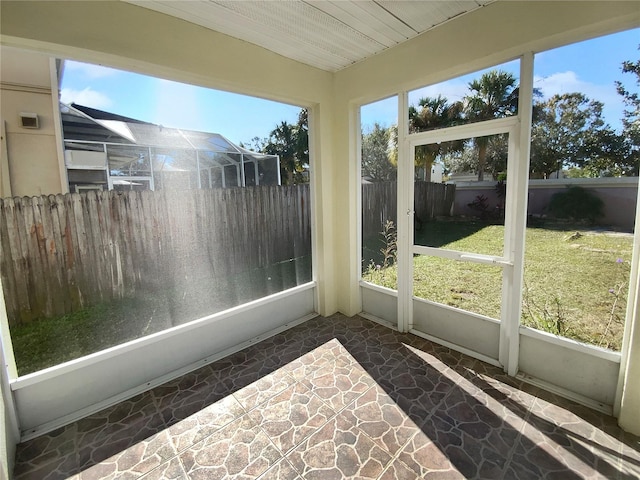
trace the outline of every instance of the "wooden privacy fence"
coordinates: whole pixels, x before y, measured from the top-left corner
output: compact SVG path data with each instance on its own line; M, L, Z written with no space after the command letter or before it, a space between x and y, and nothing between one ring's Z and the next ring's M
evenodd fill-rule
M364 238L380 234L383 225L388 219L396 225L397 219L397 182L377 182L362 185L362 233ZM441 216L451 216L455 198L455 184L442 184L420 181L414 183L414 203L415 217L421 221L429 220Z
M185 191L101 192L0 199L0 270L10 325L71 312L88 305L132 295L140 288L171 289L183 282L222 280L224 276L305 256L311 253L309 185L297 185Z

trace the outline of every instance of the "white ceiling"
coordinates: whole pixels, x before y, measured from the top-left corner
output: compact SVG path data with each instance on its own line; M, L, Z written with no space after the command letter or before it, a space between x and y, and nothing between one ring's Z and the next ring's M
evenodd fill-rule
M275 1L231 0L123 0L131 3L185 20L265 48L284 56L321 69L334 72L412 38L452 18L484 6L495 0L416 0L412 1L386 0L329 1L325 0L283 0Z

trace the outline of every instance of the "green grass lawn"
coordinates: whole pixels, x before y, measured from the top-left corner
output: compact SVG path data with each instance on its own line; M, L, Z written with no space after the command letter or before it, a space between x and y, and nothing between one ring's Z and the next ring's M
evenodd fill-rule
M171 322L165 313L166 309L162 302L153 297L141 295L137 298L128 298L115 302L91 306L79 311L58 317L45 319L11 327L11 334L14 353L19 374L23 375L55 365L153 333L171 326Z
M526 238L525 269L525 287L523 293L523 310L521 322L525 325L610 349L619 350L621 346L633 239L632 235L572 228L565 226L555 228L528 228ZM414 259L414 295L443 304L453 306L499 319L500 315L502 278L499 267L417 255ZM497 225L483 225L476 222L433 222L425 225L416 235L416 243L460 251L489 254L500 254L505 227ZM397 282L395 266L379 269L375 267L366 269L363 278L373 283L396 289Z
M205 278L186 280L170 290L159 291L140 288L134 297L88 307L66 315L10 326L14 354L19 375L24 375L167 329L311 281L311 260L309 256L239 273L223 278Z

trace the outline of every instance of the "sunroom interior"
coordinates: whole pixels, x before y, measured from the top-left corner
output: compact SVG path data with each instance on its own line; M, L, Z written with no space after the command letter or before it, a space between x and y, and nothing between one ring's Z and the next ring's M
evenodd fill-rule
M640 240L635 234L625 332L621 352L611 352L521 327L520 318L526 214L534 55L539 52L640 26L640 9L636 1L427 2L365 2L360 6L325 3L316 11L313 2L288 2L260 11L259 2L244 2L226 17L207 16L207 8L225 9L225 2L1 2L1 36L2 46L119 68L198 85L304 106L309 112L309 132L313 281L96 354L22 377L17 374L3 305L2 309L2 381L5 472L10 472L16 445L101 410L318 315L362 315L399 332L415 334L495 366L513 376L615 417L621 429L640 436L640 332L638 283L640 268ZM509 179L507 183L504 251L498 255L471 255L464 259L502 269L502 315L497 321L416 299L412 294L411 269L413 255L432 253L413 243L413 152L416 145L496 134L509 135ZM361 275L361 248L360 107L394 95L398 100L398 272L398 288L394 291L364 282ZM520 60L520 106L517 116L431 132L408 134L408 91L516 59ZM314 48L323 34L309 26L327 19L309 15L310 9L328 16L336 33L324 57ZM257 18L276 19L271 8L290 9L291 31L283 34L259 24ZM424 20L419 28L398 19L405 15L417 17L426 12L443 17L433 25ZM365 43L348 43L341 28L370 34ZM395 30L372 12L380 8L403 25ZM305 29L311 33L292 42ZM386 34L386 42L371 39Z

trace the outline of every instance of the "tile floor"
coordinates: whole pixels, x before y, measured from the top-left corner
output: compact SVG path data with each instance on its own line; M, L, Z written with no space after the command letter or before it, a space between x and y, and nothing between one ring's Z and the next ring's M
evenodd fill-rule
M640 440L621 431L613 419L507 377L500 370L410 334L400 334L368 320L337 315L329 318L319 317L208 366L51 433L18 445L15 479L215 479L219 478L300 479L455 479L459 478L516 479L636 479L640 477Z

